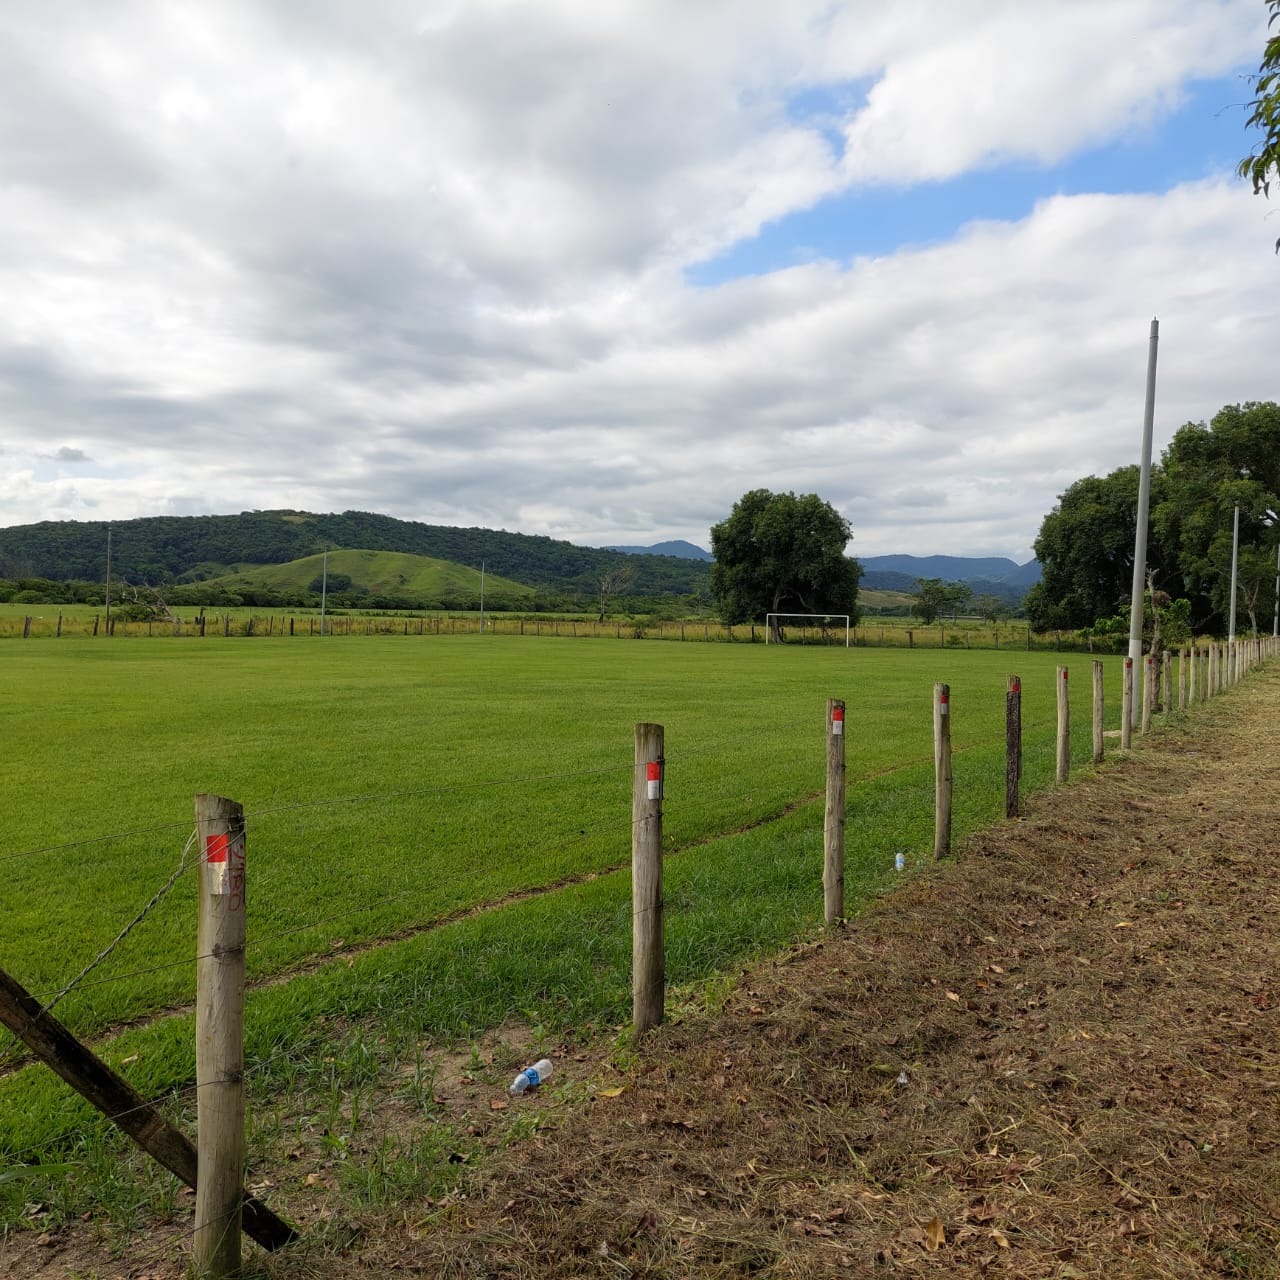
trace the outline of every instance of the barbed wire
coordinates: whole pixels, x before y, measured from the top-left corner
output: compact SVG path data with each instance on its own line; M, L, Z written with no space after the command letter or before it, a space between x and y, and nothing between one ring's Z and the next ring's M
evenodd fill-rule
M177 868L144 906L139 913L119 931L112 941L46 1004L42 1007L42 1014L48 1014L83 979L106 960L133 930L167 894L190 867L198 864L198 859L189 863L186 859L197 841L197 830L192 830L184 848Z

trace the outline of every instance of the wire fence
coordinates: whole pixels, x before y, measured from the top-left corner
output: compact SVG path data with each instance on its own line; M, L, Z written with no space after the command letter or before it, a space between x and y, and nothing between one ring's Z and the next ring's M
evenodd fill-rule
M571 871L514 884L495 896L449 901L429 879L356 901L345 898L340 910L324 910L303 920L276 918L267 935L250 936L249 954L262 947L270 957L279 957L281 941L310 933L351 933L354 947L372 949L539 896L624 872L629 862L620 853L594 857ZM31 858L122 841L159 838L165 844L179 829L187 833L172 870L158 882L141 907L124 916L109 938L65 982L35 995L46 1014L75 994L121 983L139 992L141 979L190 969L209 954L163 959L111 973L101 973L129 940L136 939L191 870L201 864L190 822L174 820L77 840L0 853L0 861ZM258 825L285 815L313 818L360 806L405 807L421 800L566 788L586 780L631 781L636 765L630 758L578 769L541 771L462 782L395 788L265 806L245 814L251 850ZM561 824L530 842L530 867L543 861L540 852L553 847L563 857L567 851L604 850L626 841L626 831L639 820L622 821L620 812L569 813L563 807ZM78 1122L17 1148L0 1149L6 1163L14 1167L93 1139L106 1121ZM852 812L861 802L861 791L881 780L928 767L936 758L922 753L880 768L851 769L846 803ZM732 733L676 751L674 761L710 757L725 759L724 777L734 776L744 737L737 727ZM781 821L824 797L821 788L793 790L759 817L758 827ZM741 821L693 831L663 847L667 857L743 832ZM187 1080L177 1080L146 1104L170 1110L196 1097L199 1086ZM286 973L293 976L333 961L334 947L297 949ZM1049 758L1054 718L1040 718L1022 724L1024 739ZM996 756L996 749L1007 745L1005 735L974 735L957 744L956 753ZM282 1044L248 1064L245 1074L250 1080L264 1075L293 1052L290 1045ZM813 715L770 726L773 732L785 735L815 727ZM160 1014L143 996L131 1016L134 1021ZM376 916L391 906L422 906L414 915ZM11 1053L0 1065L7 1075L30 1059ZM279 981L279 972L265 968L255 980L263 986ZM310 849L323 848L326 834L314 831L307 837ZM1173 690L1165 689L1165 714L1173 710ZM401 851L411 860L426 844ZM364 928L370 915L377 917L371 930ZM190 993L192 982L184 978L181 988ZM815 733L814 776L819 758ZM1258 660L1272 652L1260 645ZM1087 735L1078 734L1078 751ZM163 1015L172 1014L172 999Z

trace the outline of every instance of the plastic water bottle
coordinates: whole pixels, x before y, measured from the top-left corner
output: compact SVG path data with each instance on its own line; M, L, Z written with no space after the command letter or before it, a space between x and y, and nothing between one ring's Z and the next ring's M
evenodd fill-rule
M545 1082L552 1075L553 1067L551 1060L544 1058L519 1073L508 1088L509 1095L516 1096L522 1094L529 1088L536 1087Z
M902 873L905 869L905 856L903 852L900 851L895 854L895 870Z

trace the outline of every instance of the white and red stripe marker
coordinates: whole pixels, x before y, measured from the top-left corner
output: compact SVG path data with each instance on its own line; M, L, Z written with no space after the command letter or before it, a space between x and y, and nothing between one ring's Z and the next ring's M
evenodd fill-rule
M943 692L939 694L939 714L945 716L949 714L949 692Z
M842 736L844 732L845 709L838 706L833 708L831 730L833 736Z
M652 761L647 763L647 799L656 800L661 798L661 789L662 767L660 761Z

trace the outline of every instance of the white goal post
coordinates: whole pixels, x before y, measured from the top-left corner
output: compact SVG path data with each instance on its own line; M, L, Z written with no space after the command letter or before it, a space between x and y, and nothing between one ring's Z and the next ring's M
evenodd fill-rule
M766 614L766 644L770 643L770 637L774 628L773 619L820 619L824 621L843 619L845 623L845 648L850 647L850 631L851 615L845 614L782 613L771 612Z

